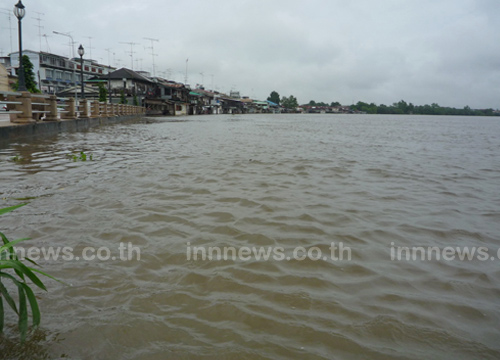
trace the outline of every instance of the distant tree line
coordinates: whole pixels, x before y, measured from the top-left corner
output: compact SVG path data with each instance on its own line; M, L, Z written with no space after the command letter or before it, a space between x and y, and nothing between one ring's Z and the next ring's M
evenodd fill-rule
M316 102L313 100L312 100L306 105L308 106L325 107L337 107L342 105L338 102L331 102L330 104L322 102Z
M474 110L467 106L462 109L449 107L440 107L437 103L433 103L430 105L413 105L402 100L389 106L382 104L377 106L376 104L372 103L368 104L360 101L356 104L349 107L353 110L364 112L371 114L407 114L430 115L458 115L481 116L491 116L495 115L493 109L484 109Z
M436 102L429 105L415 105L402 100L398 102L388 105L371 103L367 103L360 101L354 105L348 106L354 111L358 111L370 114L405 114L428 115L458 115L481 116L491 116L498 115L492 108L486 109L471 109L468 105L462 109L450 107L445 107L439 106ZM267 100L271 101L286 108L292 109L298 107L297 99L293 96L280 98L280 94L273 90ZM318 102L311 100L304 106L325 107L337 107L342 106L340 102L333 101L329 104L324 102Z

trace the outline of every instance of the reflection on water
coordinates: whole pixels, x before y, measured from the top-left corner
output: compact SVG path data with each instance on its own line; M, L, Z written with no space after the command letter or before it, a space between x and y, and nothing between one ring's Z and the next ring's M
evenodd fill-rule
M499 331L500 261L390 261L391 246L483 246L494 252L499 248L500 216L500 122L490 118L349 116L345 115L242 115L232 116L189 117L172 123L171 118L101 128L83 133L67 133L43 140L6 144L0 152L0 193L4 206L20 203L16 198L34 197L29 205L2 217L1 228L13 238L29 236L34 247L69 246L79 251L88 246L117 250L121 241L141 248L141 260L75 261L40 260L43 269L73 286L47 281L49 293L38 293L42 310L42 331L50 335L35 341L32 358L54 357L116 359L285 359L296 358L319 359L449 359L470 358L493 359L500 358ZM186 260L187 245L203 247L283 247L288 254L296 247L318 248L326 254L332 241L351 247L352 261L340 261ZM82 151L92 153L94 161L72 162L66 155ZM0 348L6 355L14 346L12 342L0 338ZM15 329L9 328L6 336L16 337ZM23 161L8 161L18 155Z

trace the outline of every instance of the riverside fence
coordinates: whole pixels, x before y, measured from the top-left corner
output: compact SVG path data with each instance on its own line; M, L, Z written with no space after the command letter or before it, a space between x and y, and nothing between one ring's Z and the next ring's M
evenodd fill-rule
M131 105L100 102L96 100L92 100L82 99L78 101L73 98L64 98L53 95L35 94L27 92L0 92L0 113L7 113L10 117L10 122L16 124L25 124L41 122L50 122L74 119L106 118L111 117L141 115L145 115L145 108Z

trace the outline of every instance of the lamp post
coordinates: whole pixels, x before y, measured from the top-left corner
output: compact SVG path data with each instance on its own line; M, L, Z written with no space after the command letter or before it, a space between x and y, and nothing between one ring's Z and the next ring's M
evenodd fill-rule
M83 61L84 49L81 43L78 49L78 53L81 59L81 71L80 75L81 81L81 93L82 101L84 98L84 91L83 72Z
M22 59L22 28L21 21L25 14L25 7L20 0L15 6L13 11L15 15L18 19L18 27L19 49L19 58L18 91L27 91L25 83L25 77Z

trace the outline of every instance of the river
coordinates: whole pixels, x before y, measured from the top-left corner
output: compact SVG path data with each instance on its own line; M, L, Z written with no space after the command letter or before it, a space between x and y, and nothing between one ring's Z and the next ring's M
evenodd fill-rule
M2 207L29 201L28 205L0 218L1 230L11 238L31 237L23 247L41 251L63 249L68 257L37 259L42 269L68 284L44 279L49 291L36 290L42 314L42 324L26 344L20 347L13 313L7 309L5 337L0 337L0 350L4 357L93 359L500 359L500 180L500 123L499 118L359 115L264 115L260 114L150 118L138 122L3 144L0 149ZM470 260L459 255L466 248L476 250ZM271 256L266 260L254 252L261 250ZM434 249L423 255L413 248ZM87 161L78 158L83 150ZM77 154L76 162L67 154Z

